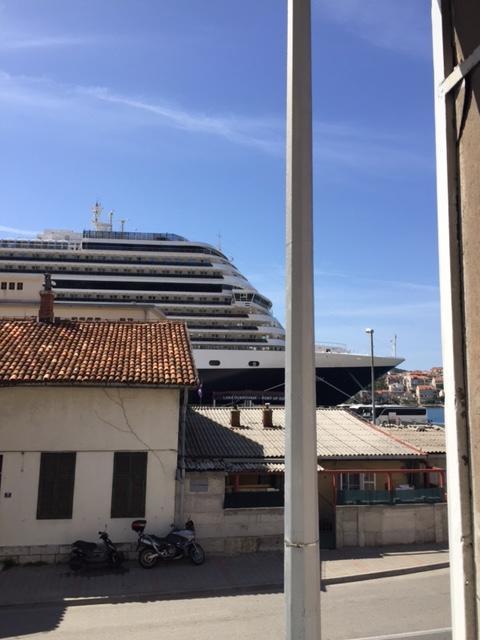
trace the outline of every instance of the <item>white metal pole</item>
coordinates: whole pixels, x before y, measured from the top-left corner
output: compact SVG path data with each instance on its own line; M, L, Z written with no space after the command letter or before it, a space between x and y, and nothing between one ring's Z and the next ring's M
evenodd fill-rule
M448 511L450 562L450 581L452 612L452 631L454 640L477 640L480 632L476 615L475 572L471 494L472 487L469 472L468 414L466 401L464 322L462 310L462 268L460 216L458 208L457 158L454 103L453 96L442 91L441 84L454 67L452 45L453 37L449 2L442 0L432 0L432 19L435 102L437 202L443 363L445 387L445 425L447 453Z
M286 638L290 640L318 640L320 636L320 586L318 520L318 483L316 441L313 278L312 164L311 61L310 0L288 0L287 122L286 231L286 387L285 400L286 424L285 522L285 582Z
M376 409L375 400L375 380L374 357L374 330L372 329L370 330L371 364L371 387L372 409L372 424L376 424L376 417L375 413Z

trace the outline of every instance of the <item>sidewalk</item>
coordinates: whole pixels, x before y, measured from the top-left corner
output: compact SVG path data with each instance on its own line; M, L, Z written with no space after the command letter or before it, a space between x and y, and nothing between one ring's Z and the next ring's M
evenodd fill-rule
M0 606L54 603L66 606L100 602L147 600L195 597L207 597L211 595L277 591L283 588L283 557L281 553L268 553L245 554L234 556L210 556L204 565L197 567L187 562L161 562L155 569L144 570L135 562L127 562L124 568L116 572L98 569L78 574L72 573L67 565L54 565L14 567L0 572ZM430 570L448 566L448 550L443 547L430 546L399 546L395 547L343 549L338 551L322 550L321 570L322 586L339 583Z

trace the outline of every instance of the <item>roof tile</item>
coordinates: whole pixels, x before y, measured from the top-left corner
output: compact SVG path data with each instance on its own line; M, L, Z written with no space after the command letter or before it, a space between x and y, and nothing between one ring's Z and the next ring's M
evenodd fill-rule
M0 321L0 386L34 384L65 385L100 385L197 386L198 380L185 324L181 322L127 323L106 321L96 322L80 322L64 320L48 323L31 320L4 321Z

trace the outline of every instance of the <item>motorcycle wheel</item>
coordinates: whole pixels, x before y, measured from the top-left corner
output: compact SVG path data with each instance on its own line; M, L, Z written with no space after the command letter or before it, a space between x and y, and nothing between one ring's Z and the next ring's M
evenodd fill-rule
M117 568L121 566L124 560L124 556L122 552L116 552L111 555L110 561L113 568Z
M84 568L85 564L84 560L78 556L74 556L69 559L69 565L71 570L75 571L79 571Z
M205 552L199 543L195 543L190 546L189 555L191 562L195 565L202 565L205 561Z
M148 569L153 568L157 563L159 558L157 554L152 550L148 547L142 549L139 553L139 558L138 556L139 563L143 568Z

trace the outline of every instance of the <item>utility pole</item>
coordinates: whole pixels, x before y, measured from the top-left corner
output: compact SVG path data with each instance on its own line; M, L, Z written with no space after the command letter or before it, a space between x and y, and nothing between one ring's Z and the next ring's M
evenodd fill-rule
M286 371L285 394L286 430L285 485L285 580L286 640L320 640L320 585L318 523L318 484L316 430L316 398L314 344L312 184L311 32L310 19L310 0L288 0L287 122L286 213Z

